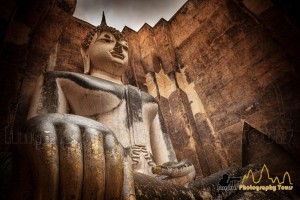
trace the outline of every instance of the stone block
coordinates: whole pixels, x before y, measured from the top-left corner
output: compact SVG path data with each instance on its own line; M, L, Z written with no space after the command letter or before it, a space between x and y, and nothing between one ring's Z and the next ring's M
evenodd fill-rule
M225 150L228 160L230 166L241 167L242 165L242 140L244 123L241 121L239 122L234 124L226 127L219 131L220 138L222 143L222 145Z

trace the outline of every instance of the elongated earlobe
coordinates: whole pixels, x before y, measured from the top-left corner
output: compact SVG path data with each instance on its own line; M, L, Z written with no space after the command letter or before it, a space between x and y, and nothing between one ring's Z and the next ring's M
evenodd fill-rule
M85 50L81 48L82 49L80 49L83 60L84 68L84 73L87 74L89 73L90 69L90 58L86 51Z

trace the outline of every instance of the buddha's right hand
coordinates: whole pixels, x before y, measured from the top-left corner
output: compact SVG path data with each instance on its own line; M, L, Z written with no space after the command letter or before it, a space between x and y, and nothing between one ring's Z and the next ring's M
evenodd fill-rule
M187 187L188 187L188 184L194 180L196 173L194 166L189 160L183 160L179 162L170 162L162 164L163 165L158 165L152 168L152 172L160 176L166 176L166 177L162 179L176 184L178 184L183 185Z
M103 125L93 120L78 116L66 114L48 114L38 116L27 121L23 137L32 138L31 142L26 145L19 145L19 150L20 154L25 156L30 161L33 173L34 183L34 199L127 199L132 198L134 191L133 180L131 166L127 160L126 152L117 140L113 133Z

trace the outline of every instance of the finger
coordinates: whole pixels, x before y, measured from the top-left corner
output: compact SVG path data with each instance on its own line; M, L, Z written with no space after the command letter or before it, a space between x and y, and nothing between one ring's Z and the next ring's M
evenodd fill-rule
M80 199L82 190L83 170L82 145L81 147L81 132L80 128L76 125L72 124L64 124L57 127L59 137L60 169L59 173L60 175L60 190L61 188L60 195L61 199Z
M130 149L126 149L125 151L124 149L124 157L123 161L124 169L123 195L123 200L135 200L135 192L134 183L133 170L130 153Z
M83 169L84 171L83 190L82 198L87 200L92 199L104 199L105 179L105 161L103 143L103 134L98 130L90 128L86 128L83 134L82 140L83 146L83 150L84 164Z
M26 134L32 134L33 138L32 143L27 146L29 148L24 148L26 154L31 162L33 171L34 193L34 199L48 200L52 200L57 199L58 195L59 173L59 166L58 145L57 147L58 142L54 125L48 122L40 122L37 120L32 120L26 124L29 130Z
M121 145L117 142L116 138L110 133L109 133L104 136L104 137L105 159L105 168L106 170L105 175L106 179L105 186L105 199L121 199L122 197L123 181L124 179L123 154Z

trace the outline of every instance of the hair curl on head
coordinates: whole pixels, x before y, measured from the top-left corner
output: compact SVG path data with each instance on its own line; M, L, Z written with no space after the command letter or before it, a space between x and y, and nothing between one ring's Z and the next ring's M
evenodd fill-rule
M107 24L102 24L98 26L89 31L89 32L84 39L81 45L84 50L88 49L89 46L95 34L98 34L102 32L108 32L112 34L113 34L117 41L118 40L125 40L125 35L116 29L112 27L105 25Z

